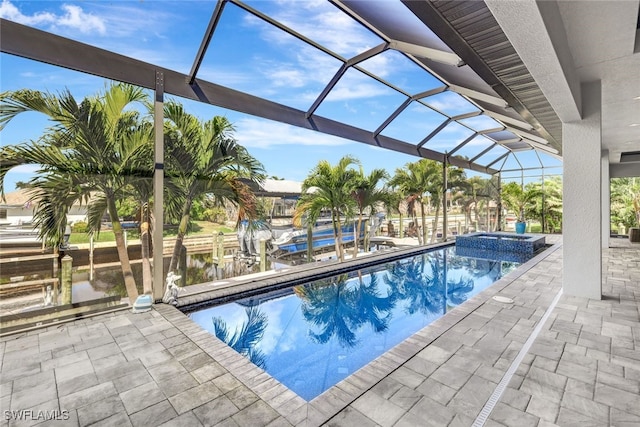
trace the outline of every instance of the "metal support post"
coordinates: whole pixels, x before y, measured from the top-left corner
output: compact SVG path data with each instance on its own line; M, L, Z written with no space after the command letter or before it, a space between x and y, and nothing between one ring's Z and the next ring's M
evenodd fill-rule
M164 73L157 71L155 85L154 114L154 173L153 190L154 204L153 211L154 217L153 240L153 300L158 301L162 299L164 293L163 228L164 221L163 212L164 166L164 142L163 123L164 114L163 109L164 87Z

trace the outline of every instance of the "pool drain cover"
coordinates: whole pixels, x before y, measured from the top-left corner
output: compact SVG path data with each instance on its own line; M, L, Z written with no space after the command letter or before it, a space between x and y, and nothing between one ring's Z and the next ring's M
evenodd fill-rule
M514 302L514 300L510 298L502 296L496 295L497 296L493 296L493 299L498 302L509 304L515 303Z

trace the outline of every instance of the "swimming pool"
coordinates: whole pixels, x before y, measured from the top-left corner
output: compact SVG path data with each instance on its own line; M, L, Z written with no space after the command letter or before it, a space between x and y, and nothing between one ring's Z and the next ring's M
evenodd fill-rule
M310 400L443 315L447 311L488 287L505 274L516 268L520 263L497 260L482 259L458 255L455 247L449 246L398 260L341 274L301 285L265 292L256 296L202 309L189 313L191 319L226 343L303 398Z

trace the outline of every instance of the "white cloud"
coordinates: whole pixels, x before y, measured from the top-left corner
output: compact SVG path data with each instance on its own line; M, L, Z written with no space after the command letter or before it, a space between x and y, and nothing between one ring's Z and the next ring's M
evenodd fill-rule
M471 112L477 110L473 105L461 96L453 92L447 91L424 99L424 102L433 107L445 113L461 114L467 112Z
M336 146L349 144L349 141L336 137L280 123L252 118L247 118L233 124L236 129L235 135L240 144L248 148L274 149L284 145L330 146Z
M9 20L20 23L21 24L34 26L53 23L56 18L53 14L46 12L41 12L28 16L21 13L17 7L7 0L4 0L0 6L0 17Z
M67 28L79 31L84 34L88 34L97 33L102 35L106 34L106 26L104 20L97 16L84 12L82 8L76 5L64 4L59 7L63 10L61 14L57 14L49 12L37 12L30 15L23 14L15 5L8 0L4 0L0 6L0 17L26 25L48 27L54 28L58 27Z
M106 26L103 20L99 17L90 14L84 13L82 9L78 6L64 4L62 8L66 13L59 17L55 25L77 29L84 34L89 34L95 31L101 34L106 34Z

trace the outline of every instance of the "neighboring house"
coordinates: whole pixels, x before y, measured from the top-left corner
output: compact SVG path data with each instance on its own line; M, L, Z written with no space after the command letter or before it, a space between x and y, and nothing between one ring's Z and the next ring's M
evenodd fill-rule
M37 208L37 200L31 200L31 190L19 189L5 194L4 198L0 198L0 225L11 225L16 226L32 223L34 213ZM79 221L87 221L87 208L86 204L81 205L75 202L69 211L67 221L71 223Z

